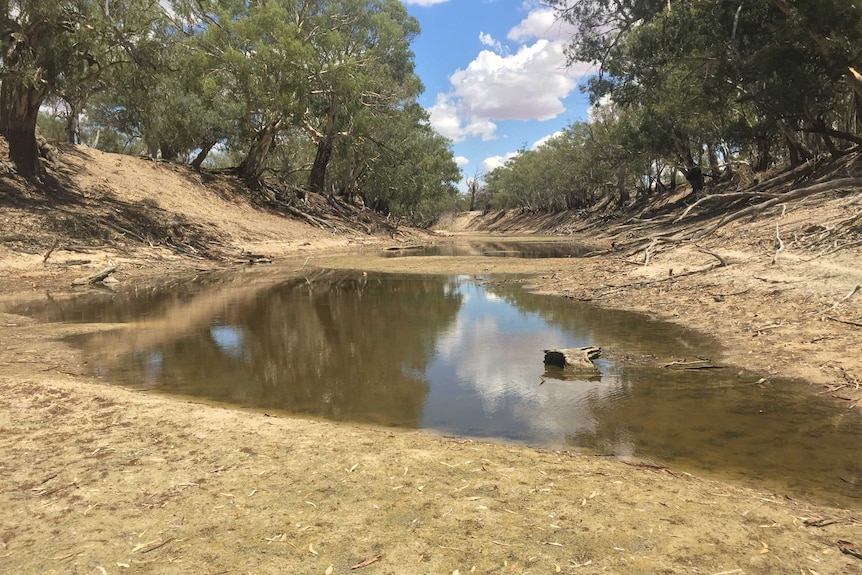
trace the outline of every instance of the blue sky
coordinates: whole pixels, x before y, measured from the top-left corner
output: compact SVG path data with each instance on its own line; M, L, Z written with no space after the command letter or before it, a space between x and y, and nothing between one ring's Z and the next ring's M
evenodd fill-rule
M575 121L587 119L588 100L577 88L590 68L582 63L567 68L563 50L572 34L571 28L554 20L553 10L533 0L402 0L421 26L423 33L413 42L417 72L427 89L419 101L431 113L431 123L438 132L452 140L454 153L466 179L490 171L521 147L531 148L543 139Z

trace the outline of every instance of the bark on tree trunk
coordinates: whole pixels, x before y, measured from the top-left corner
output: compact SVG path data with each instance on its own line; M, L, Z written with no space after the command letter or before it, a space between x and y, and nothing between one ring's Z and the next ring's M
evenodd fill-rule
M313 192L324 193L327 168L332 155L334 140L333 135L328 134L318 144L314 161L309 178L309 187Z
M79 123L80 111L77 104L67 100L66 103L69 108L66 118L66 124L65 129L67 142L73 144L79 143Z
M266 159L275 137L281 126L282 122L282 118L278 116L273 118L262 128L258 132L251 146L247 156L240 167L240 172L248 185L255 189L260 187Z
M196 171L200 172L202 163L203 163L211 150L215 146L216 142L215 140L206 140L200 144L200 151L191 163L191 167Z
M326 115L322 137L319 139L316 153L309 177L309 188L313 191L320 193L325 192L325 184L327 167L332 155L334 143L334 130L336 109L337 101L335 95L331 95L330 101L326 111Z
M46 94L46 90L41 84L35 87L29 86L19 78L12 76L4 79L0 88L0 131L7 139L10 149L9 156L19 174L26 177L38 176L42 171L35 131L38 112Z

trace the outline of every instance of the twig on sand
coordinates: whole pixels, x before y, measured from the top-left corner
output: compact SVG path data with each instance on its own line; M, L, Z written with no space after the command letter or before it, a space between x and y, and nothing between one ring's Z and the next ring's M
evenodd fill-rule
M840 300L833 304L829 311L833 310L856 294L860 289L860 285L857 284Z
M840 323L856 327L862 328L862 322L856 322L847 320L843 320L835 317L826 315L825 317L830 320Z
M378 554L350 567L351 570L357 570L363 568L372 564L378 561L382 558L382 555Z
M54 240L54 242L51 247L45 255L43 259L43 264L47 263L48 260L50 256L53 252L58 246L60 242L60 238Z
M771 261L771 265L775 265L778 261L779 255L784 249L785 245L783 240L781 238L778 224L776 224L776 248L775 252Z

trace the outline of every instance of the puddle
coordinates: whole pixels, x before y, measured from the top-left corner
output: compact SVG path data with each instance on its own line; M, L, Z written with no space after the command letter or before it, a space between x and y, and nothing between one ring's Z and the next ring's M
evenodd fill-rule
M466 277L455 278L323 272L304 278L253 285L224 281L116 294L94 294L72 300L33 302L14 311L53 321L129 322L129 328L74 339L86 354L93 373L110 381L164 393L199 397L262 411L437 431L444 434L496 439L549 448L584 447L603 454L635 457L682 470L739 480L828 503L858 506L862 501L862 417L855 411L837 409L796 382L776 380L758 384L759 376L730 369L676 370L660 366L680 359L714 356L716 345L706 336L635 314L529 293L510 283L482 283ZM543 365L543 349L597 345L605 349L596 378L553 379Z
M581 257L595 250L588 246L574 242L546 241L514 242L461 241L422 246L422 245L391 248L381 252L381 257L433 256L456 257L484 256L489 257L506 257L531 259L548 258L572 258Z

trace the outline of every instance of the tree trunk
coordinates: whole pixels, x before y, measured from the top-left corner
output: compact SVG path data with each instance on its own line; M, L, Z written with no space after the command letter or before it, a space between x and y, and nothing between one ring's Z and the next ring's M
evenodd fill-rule
M617 202L619 207L622 208L626 206L629 202L631 198L630 194L626 186L625 176L621 171L617 175Z
M332 155L334 144L334 129L337 100L334 94L331 95L329 104L326 110L326 115L322 137L318 141L316 154L309 178L309 187L313 192L323 193L325 190L325 184L327 167Z
M678 156L683 165L682 172L694 192L700 192L704 187L704 176L700 165L696 163L690 148L687 137L673 131L671 137Z
M553 366L564 369L581 370L579 369L598 370L597 366L592 361L601 356L601 348L593 346L587 346L589 347L544 350L545 355L544 360L545 365Z
M79 122L80 114L80 108L76 103L66 100L66 103L69 108L66 118L65 133L66 131L66 141L71 144L78 144L80 140L79 132L80 132Z
M665 191L665 186L663 180L664 171L664 167L657 159L654 163L655 168L654 189L655 193L661 193ZM654 190L650 190L651 193Z
M693 192L699 192L703 190L705 182L702 170L699 166L696 166L682 170L686 179L692 187Z
M332 155L334 142L334 138L332 134L327 134L318 144L314 161L309 178L309 187L313 192L324 193L327 168Z
M795 129L791 128L784 120L778 120L777 125L784 136L787 142L791 159L791 166L796 167L814 156L806 147L798 135Z
M721 176L721 169L718 157L715 146L711 143L707 143L707 156L709 161L710 169L711 174L714 180L719 180Z
M266 159L276 135L280 128L283 120L281 116L275 116L262 128L258 131L246 158L240 166L240 172L248 185L255 189L260 187Z
M767 170L772 162L772 156L770 150L770 141L765 137L758 137L756 141L757 145L757 152L754 158L753 165L754 172L762 172Z
M204 140L200 145L200 151L191 163L191 167L196 171L200 172L202 163L203 163L210 152L217 142L214 140Z
M9 156L19 174L25 177L38 176L42 171L35 131L39 109L44 100L47 91L42 84L35 87L29 86L19 78L11 76L3 79L0 89L0 131L6 138L10 147Z
M730 149L726 146L721 146L720 148L725 168L724 173L727 179L732 179L734 175L734 169L733 165L734 161L734 156Z
M172 145L168 143L160 143L159 147L160 155L163 160L170 161L175 161L179 153L174 149Z

